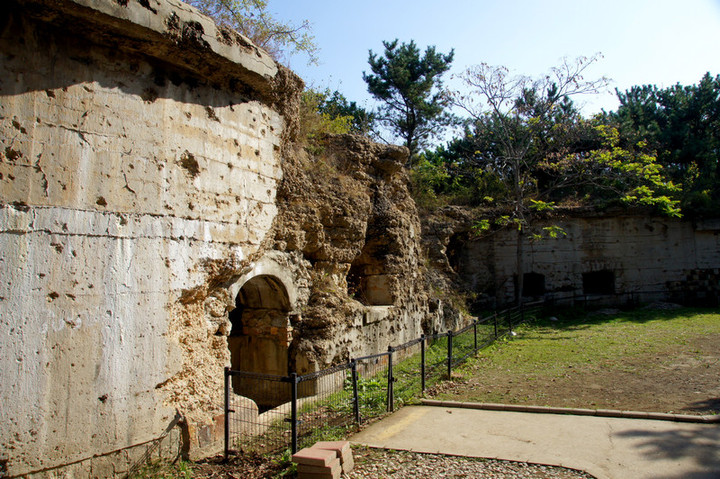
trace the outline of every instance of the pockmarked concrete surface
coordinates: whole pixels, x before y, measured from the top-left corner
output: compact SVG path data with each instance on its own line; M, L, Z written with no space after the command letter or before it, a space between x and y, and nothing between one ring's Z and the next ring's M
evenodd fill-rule
M667 421L553 414L539 414L443 407L410 406L373 425L351 438L351 443L385 448L526 462L567 467L586 471L600 479L720 479L720 424L692 424Z

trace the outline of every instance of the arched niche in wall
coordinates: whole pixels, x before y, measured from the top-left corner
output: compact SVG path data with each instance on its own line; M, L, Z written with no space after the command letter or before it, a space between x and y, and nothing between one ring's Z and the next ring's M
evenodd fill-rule
M395 301L395 284L393 275L389 274L386 268L386 256L385 245L379 240L370 240L365 245L360 255L355 258L346 277L349 295L366 305L373 306L386 306L393 305Z
M231 289L235 297L235 309L228 314L232 326L228 339L228 345L231 355L231 368L238 371L277 376L285 376L289 373L290 353L293 327L292 320L295 316L293 312L297 293L288 275L277 263L265 260L258 263L251 272L241 278ZM233 389L235 393L254 400L262 411L272 408L289 401L289 388L278 388L275 382L240 375L233 376Z

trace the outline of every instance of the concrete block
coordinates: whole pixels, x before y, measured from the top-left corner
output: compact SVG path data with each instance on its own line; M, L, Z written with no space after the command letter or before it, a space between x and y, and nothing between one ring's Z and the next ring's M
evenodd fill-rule
M336 474L326 473L309 473L299 474L297 479L340 479L340 471Z
M315 448L334 451L339 459L342 466L342 472L347 473L353 470L354 466L354 460L349 441L320 441L311 447Z
M309 448L306 448L299 451L292 456L292 461L300 465L301 464L311 466L319 466L326 467L333 461L338 459L335 451Z
M350 452L350 441L319 441L311 447L315 448L336 451L339 457L345 453Z
M349 452L341 458L341 462L342 468L343 473L347 473L351 472L354 468L355 463L354 462L354 458L351 452Z
M308 475L326 475L335 477L344 471L341 464L340 460L336 458L327 466L313 466L302 464L298 464L298 478L306 477Z

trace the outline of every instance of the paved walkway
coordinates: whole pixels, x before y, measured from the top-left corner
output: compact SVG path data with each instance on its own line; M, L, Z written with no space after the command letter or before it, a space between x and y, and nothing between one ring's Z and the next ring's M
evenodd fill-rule
M560 466L587 471L599 479L720 479L720 424L699 424L659 420L482 410L464 407L408 406L373 425L351 438L351 442L368 446L420 452L491 458Z

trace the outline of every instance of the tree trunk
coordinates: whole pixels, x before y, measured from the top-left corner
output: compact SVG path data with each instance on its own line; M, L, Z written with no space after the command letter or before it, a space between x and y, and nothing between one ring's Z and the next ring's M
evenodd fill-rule
M517 278L516 285L516 303L518 307L522 306L524 286L524 230L523 226L519 226L517 232L516 261L516 274Z
M516 258L516 305L521 308L522 305L524 284L524 233L525 223L524 198L521 171L522 164L520 155L513 155L514 159L513 163L514 177L515 209L515 216L517 231Z

